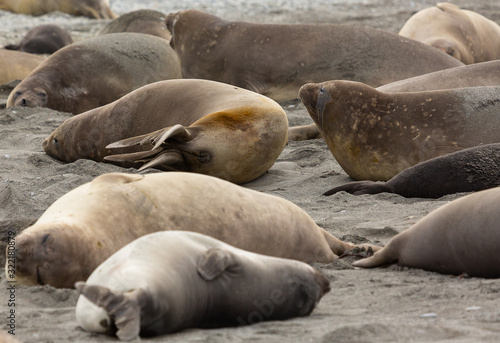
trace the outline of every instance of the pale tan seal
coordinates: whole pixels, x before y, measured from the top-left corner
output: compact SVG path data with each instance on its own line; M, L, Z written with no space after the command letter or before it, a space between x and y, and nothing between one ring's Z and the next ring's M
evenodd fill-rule
M405 169L428 159L463 149L484 144L500 142L500 86L475 87L430 91L399 93L383 93L365 84L349 81L331 81L322 83L304 85L300 91L301 99L320 131L334 157L347 174L356 180L386 181Z
M401 29L399 35L417 40L434 47L450 55L467 64L495 60L500 58L500 26L493 21L475 12L467 10L461 9L456 5L444 2L445 3L439 3L434 7L427 8L418 12L409 19Z
M40 56L18 51L0 49L0 84L5 84L15 80L22 80L28 76L32 71L47 58L44 56Z
M461 65L462 63L422 43L374 28L337 24L297 24L287 25L259 24L224 20L216 16L196 10L188 10L168 15L167 26L172 35L171 44L180 59L183 77L208 79L228 83L255 91L278 101L297 98L299 88L305 83L339 79L345 79L363 82L376 87L393 81Z
M107 104L144 85L158 81L175 78L181 78L179 61L176 55L165 40L154 36L135 33L116 33L91 38L72 44L61 49L49 57L42 63L10 93L6 106L48 107L60 111L76 114Z
M71 35L68 31L57 25L49 24L43 24L45 25L40 25L33 28L28 31L19 44L12 44L5 46L5 49L16 50L34 54L51 54L65 46L74 42Z
M84 16L99 19L111 19L116 17L109 5L109 0L0 0L0 9L17 13L37 16L56 11L67 13L77 16Z
M106 160L124 167L154 167L164 170L182 170L212 175L237 183L249 182L265 173L275 162L287 143L288 120L284 111L276 102L262 95L243 89L214 81L178 79L159 82L141 88L112 103L68 119L47 138L43 144L46 154L68 163L83 158L98 161ZM113 154L133 153L127 155L107 156ZM131 137L123 142L111 143Z
M398 234L382 249L370 257L353 263L354 266L368 268L392 264L396 263L400 265L424 269L441 273L457 275L466 274L473 277L496 278L500 277L500 256L498 249L500 242L500 233L497 226L500 221L500 212L497 207L500 202L500 188L494 188L465 196L445 205L430 213L408 229Z
M130 243L107 259L91 274L86 283L80 282L75 285L80 295L76 307L76 317L79 325L88 332L112 334L125 341L145 337L177 332L189 328L207 328L248 325L266 320L281 320L309 315L326 292L330 291L329 280L306 263L261 255L238 249L208 236L192 232L169 231L149 234Z
M102 175L62 196L47 209L34 225L21 232L16 238L16 283L25 285L47 284L57 287L73 287L75 282L86 279L98 265L119 249L137 238L150 233L166 230L194 231L208 235L239 248L261 254L310 262L333 262L346 251L355 247L353 244L341 241L318 226L306 212L285 199L244 188L214 177L192 173L171 172L142 175L116 173Z
M167 15L161 12L153 10L137 10L121 15L112 21L99 31L99 35L112 33L125 32L132 32L149 34L163 38L170 41L171 35L166 26L166 19Z

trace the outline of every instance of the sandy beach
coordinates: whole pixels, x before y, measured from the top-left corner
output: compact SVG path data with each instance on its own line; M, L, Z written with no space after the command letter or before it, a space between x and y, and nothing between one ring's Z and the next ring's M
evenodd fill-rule
M331 289L310 316L284 321L266 322L244 327L205 330L193 329L171 335L141 340L148 342L467 342L498 342L500 338L500 281L479 278L459 278L410 268L392 267L367 270L354 269L351 264L355 257L347 257L330 264L313 264L330 279ZM436 199L406 198L392 194L354 196L343 192L329 197L321 196L324 191L351 180L335 160L322 138L300 142L290 142L272 168L260 178L242 186L288 199L304 209L319 225L340 239L357 243L364 242L382 245L433 210L466 194L455 194ZM2 92L0 98L0 249L4 252L9 233L18 233L31 224L57 199L69 191L103 173L114 172L136 173L135 169L125 169L109 164L83 160L68 164L55 160L44 153L41 142L71 114L40 108L4 108L8 93ZM297 0L244 0L211 1L110 0L112 9L118 14L144 8L154 9L166 13L192 8L203 10L227 19L271 23L343 23L370 26L397 33L407 19L418 10L434 5L434 1L360 0L303 1ZM90 334L78 327L74 310L77 298L76 290L40 286L15 288L15 337L23 342L116 342L117 338ZM95 35L108 22L56 13L34 17L0 11L0 46L19 41L30 28L45 23L55 23L69 30L76 41ZM492 0L459 1L453 3L500 23L500 2ZM290 126L313 122L299 99L281 103L288 116ZM0 301L2 330L7 332L8 288L2 267L0 271ZM0 265L6 264L2 253Z

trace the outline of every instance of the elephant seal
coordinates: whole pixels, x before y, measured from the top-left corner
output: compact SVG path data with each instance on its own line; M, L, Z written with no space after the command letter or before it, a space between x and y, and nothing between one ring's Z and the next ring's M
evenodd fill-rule
M309 315L323 296L330 290L329 280L306 263L261 255L239 249L208 236L193 232L169 231L149 234L130 243L108 258L91 274L86 283L80 282L75 285L80 295L76 307L76 317L79 325L88 332L115 334L121 340L128 341L143 336L153 336L176 332L189 328L209 328L247 325L266 320L281 320Z
M99 31L99 35L112 33L125 32L132 32L148 34L160 37L170 41L171 37L170 33L167 29L166 24L166 19L167 15L161 12L153 10L137 10L121 15L112 21Z
M14 89L9 96L7 103L7 107L19 105L29 107L48 107L59 111L77 114L107 104L144 85L166 79L181 78L180 65L177 57L165 40L154 36L135 33L115 33L91 38L68 46L59 50L49 57Z
M180 59L183 77L207 79L228 83L260 93L278 101L296 99L299 88L306 83L337 79L345 79L363 82L375 87L394 81L439 70L464 65L460 62L422 43L374 28L337 24L295 24L291 25L257 24L245 22L227 21L213 15L195 10L188 10L170 14L167 20L167 27L172 35L171 44Z
M40 64L47 58L43 56L40 56L18 51L0 49L0 84L6 84L15 80L21 80L25 78Z
M256 93L229 85L207 80L180 79L160 82L143 87L110 104L68 119L44 141L43 146L47 154L62 161L71 162L83 158L99 161L105 160L126 167L155 167L165 170L182 170L212 175L237 183L244 183L255 179L271 168L287 143L288 120L284 111L275 101ZM123 142L110 143L129 138ZM114 153L118 156L107 156Z
M410 18L400 30L399 35L413 39L422 42L438 49L452 56L466 64L495 60L500 58L500 26L496 23L475 12L461 9L456 5L444 2L445 3L439 3L434 7L427 8L418 12Z
M68 31L56 25L50 24L46 24L37 26L28 31L24 38L23 38L19 44L14 44L5 46L5 49L13 50L17 50L29 53L38 54L51 54L65 46L73 43L72 37Z
M384 93L362 83L349 81L331 81L317 84L305 84L300 91L300 97L319 129L334 157L347 174L355 180L387 181L403 170L428 159L467 148L484 144L500 142L500 95L500 86L475 87L430 91L402 93Z
M56 11L62 12L77 16L84 16L97 19L112 19L116 17L109 5L109 0L0 0L0 9L17 13L38 16Z
M306 212L285 199L251 190L220 179L195 173L171 172L142 175L118 173L104 174L64 195L52 204L35 223L15 237L16 247L16 265L15 276L18 284L35 285L49 284L55 287L73 287L75 282L85 280L97 266L119 249L137 238L153 232L168 230L194 231L211 236L238 248L261 254L310 262L333 262L343 253L356 247L353 243L343 242L318 226ZM362 247L378 249L367 244Z
M500 60L496 60L451 68L392 82L388 84L377 87L377 90L388 93L403 92L430 91L435 90L482 86L500 86ZM290 127L288 135L290 141L297 141L317 138L321 137L319 130L315 123L309 125Z
M323 194L328 196L341 191L345 191L354 195L375 194L385 192L398 194L407 197L438 198L447 194L462 192L478 191L499 186L500 182L500 143L472 147L442 156L436 157L417 164L404 170L386 182L361 181L348 183L334 188Z
M495 278L500 277L500 256L498 249L500 238L498 227L500 220L500 212L497 207L500 200L500 188L493 188L468 195L453 201L435 210L420 220L408 229L394 236L386 246L377 252L371 257L354 262L353 266L368 268L398 263L396 264L447 274L460 275L464 273L472 277Z

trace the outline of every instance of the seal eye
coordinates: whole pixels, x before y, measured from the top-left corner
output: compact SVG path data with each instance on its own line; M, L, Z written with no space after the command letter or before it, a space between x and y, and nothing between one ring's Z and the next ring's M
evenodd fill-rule
M53 139L53 144L56 145L58 144L58 139L56 138Z
M323 87L320 88L320 93L321 95L326 93L326 89Z
M45 98L46 97L46 93L44 92L37 92L37 94L36 92L37 96L42 97L40 98Z

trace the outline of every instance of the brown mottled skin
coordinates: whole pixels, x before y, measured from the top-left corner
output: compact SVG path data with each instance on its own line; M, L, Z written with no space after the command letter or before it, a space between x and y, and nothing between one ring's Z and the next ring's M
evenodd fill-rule
M500 109L499 86L477 87L407 93L384 93L364 84L350 81L330 81L324 83L304 85L300 91L300 97L319 129L334 157L349 176L356 180L387 181L403 170L425 160L466 148L483 144L500 142L500 118L498 114Z

